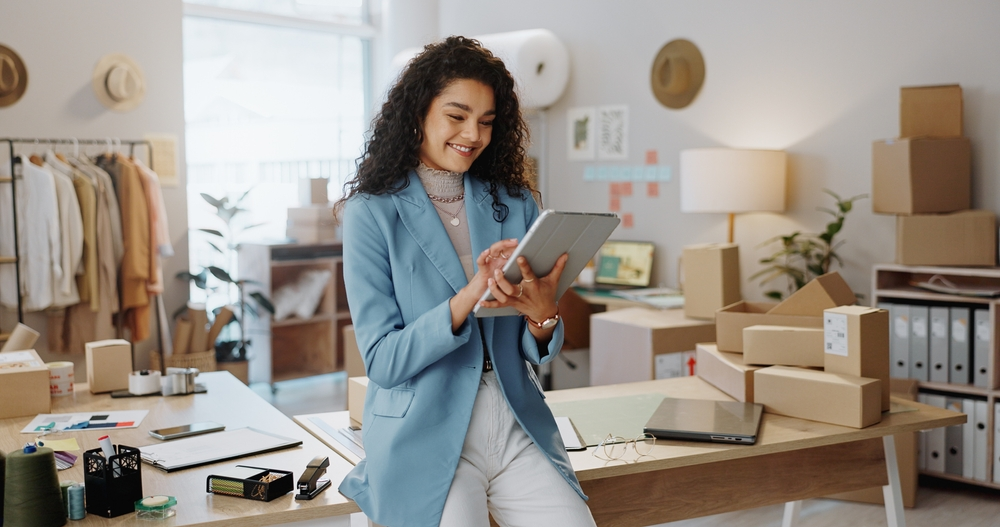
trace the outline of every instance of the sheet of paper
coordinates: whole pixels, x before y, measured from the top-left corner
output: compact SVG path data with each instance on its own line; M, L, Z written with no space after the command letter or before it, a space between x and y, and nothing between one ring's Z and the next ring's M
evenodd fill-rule
M62 414L38 414L20 433L28 433L51 432L70 430L97 431L119 428L135 428L139 426L148 413L148 410L132 410L128 411L120 411Z
M569 417L563 417L557 416L555 419L557 425L562 439L567 450L581 450L587 448L582 443Z
M54 440L56 439L51 439L39 438L36 442L37 446L53 449L53 451L62 452L79 451L80 448L76 438L62 439Z

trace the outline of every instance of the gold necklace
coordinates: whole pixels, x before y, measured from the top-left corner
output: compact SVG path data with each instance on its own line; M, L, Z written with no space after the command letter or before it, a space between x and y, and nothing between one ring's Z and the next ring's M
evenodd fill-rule
M446 215L453 217L449 222L452 226L458 227L461 222L458 217L458 216L464 207L464 200L455 214L452 214L445 210L432 203L438 210Z

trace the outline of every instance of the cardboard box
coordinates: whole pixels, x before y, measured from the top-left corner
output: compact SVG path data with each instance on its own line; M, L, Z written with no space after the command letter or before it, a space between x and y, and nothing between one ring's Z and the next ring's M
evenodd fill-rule
M329 180L325 178L300 178L298 190L299 198L299 204L305 207L316 204L326 204L329 202L327 190Z
M996 262L997 248L996 216L993 211L979 210L970 210L949 214L935 214L904 216L897 216L896 237L896 263L908 265L994 266Z
M792 315L821 317L825 309L845 305L852 305L856 303L857 299L850 287L836 270L813 279L797 291L767 312L773 315Z
M289 207L287 210L287 220L288 224L303 225L336 225L338 222L335 216L333 207L325 203L320 205L314 205L303 207Z
M713 320L717 310L741 300L739 259L738 246L734 244L702 244L683 247L682 262L683 271L684 309L685 315L690 318Z
M365 398L369 381L368 377L349 377L348 382L348 406L349 416L352 426L361 427L363 418Z
M289 225L286 229L286 236L302 244L312 244L330 242L336 241L340 239L339 230L337 226L333 224L316 226L303 226L298 223L293 226Z
M343 336L345 363L345 367L348 377L359 377L366 376L366 370L355 336L353 325L347 325L342 328Z
M754 402L754 372L761 367L744 364L742 355L733 353L720 352L715 344L704 343L697 345L697 375L704 380L735 399L742 402Z
M890 383L889 318L887 310L861 306L841 306L824 311L824 370L829 373L837 373L881 380L881 411L888 411L890 407Z
M916 506L916 502L918 482L918 432L909 432L894 435L895 446L902 498L905 507L912 508ZM828 496L830 498L884 505L883 488L880 486ZM900 379L890 378L891 392L894 397L916 402L918 391L918 381L911 379Z
M873 143L872 160L872 201L873 211L878 213L907 214L952 212L969 209L971 205L971 149L969 140L965 138L948 138L928 139L904 139L877 141Z
M778 365L808 367L824 367L824 334L821 328L808 328L758 325L744 328L744 343L743 360L745 364L762 365Z
M768 312L777 304L769 302L750 302L740 301L718 311L716 315L716 343L720 351L743 353L743 329L750 326L764 325L822 328L823 322L822 316L773 315Z
M127 340L119 339L111 339L99 341L89 342L85 344L87 375L90 392L95 394L128 389L129 385L129 375L133 371L132 352L131 344Z
M41 413L49 413L51 409L50 380L49 369L34 350L11 351L0 353L0 414L0 419L28 416L34 416Z
M900 91L900 138L926 137L961 137L963 133L963 98L961 85L948 85L908 87L902 87Z
M593 386L653 380L655 376L656 356L693 350L699 342L711 342L715 336L715 326L713 322L686 318L680 309L659 310L640 307L633 307L592 315L590 322L590 352L591 370L590 381Z
M754 371L754 401L763 405L766 412L861 429L881 421L881 380L786 366L772 366Z

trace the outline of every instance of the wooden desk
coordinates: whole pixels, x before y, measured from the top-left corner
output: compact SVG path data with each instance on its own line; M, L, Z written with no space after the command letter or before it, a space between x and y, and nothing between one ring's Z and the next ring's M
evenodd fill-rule
M177 497L176 517L168 521L168 525L259 526L322 518L337 525L349 525L349 514L361 511L354 502L337 492L337 486L351 468L350 464L262 399L228 372L214 372L200 374L197 381L206 385L208 393L167 397L157 396L113 399L108 394L91 395L86 384L77 384L73 396L54 398L51 413L70 413L79 411L150 410L139 428L113 430L109 432L114 442L139 448L160 442L148 435L148 430L200 421L213 420L233 429L247 426L304 441L300 447L168 473L147 465L142 465L143 495L159 494ZM294 491L267 503L245 499L209 494L205 490L207 476L225 467L244 464L292 471L296 481L309 461L320 454L329 457L330 465L325 476L331 479L333 485L310 502L294 500ZM59 472L60 480L84 481L82 452L96 447L97 438L105 434L97 430L53 433L52 439L75 437L80 445L79 460L71 469ZM36 436L19 433L35 416L0 420L0 448L6 453L19 448ZM127 525L148 526L151 522L136 520L134 513L108 519L89 513L84 520L71 523L83 526Z
M643 526L786 502L785 526L795 525L800 500L883 485L889 495L886 501L890 526L905 526L895 458L894 434L965 423L966 415L896 398L893 402L917 410L886 414L880 423L861 430L765 413L756 445L734 445L658 440L651 454L637 461L633 451L622 460L607 462L592 455L593 449L569 453L574 469L590 499L588 503L598 526ZM546 392L549 403L606 398L647 393L661 393L674 397L733 400L698 377L679 378ZM295 416L295 420L336 450L339 443L314 424L313 418L324 418L332 427L347 426L347 412ZM895 477L894 489L888 486L890 475Z

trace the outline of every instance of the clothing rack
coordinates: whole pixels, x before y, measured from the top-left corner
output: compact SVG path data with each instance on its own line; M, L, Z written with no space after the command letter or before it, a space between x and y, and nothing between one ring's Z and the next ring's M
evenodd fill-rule
M108 137L104 139L48 138L0 138L0 143L7 143L8 147L10 170L10 177L0 177L0 184L10 184L13 222L14 257L0 257L0 265L14 265L17 300L17 315L19 323L23 323L23 314L20 282L19 249L17 220L17 196L16 183L22 176L22 168L15 154L15 145L72 145L78 149L79 145L106 145L109 153L118 150L123 145L129 145L129 157L133 156L136 145L144 145L147 149L150 169L154 169L152 143L147 140L123 140ZM116 332L121 336L121 316L117 316ZM8 334L0 333L0 341L6 340ZM158 321L157 326L158 334L162 332Z

